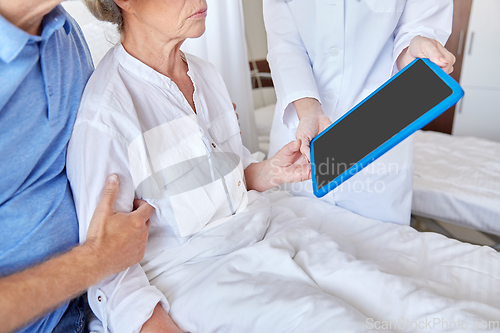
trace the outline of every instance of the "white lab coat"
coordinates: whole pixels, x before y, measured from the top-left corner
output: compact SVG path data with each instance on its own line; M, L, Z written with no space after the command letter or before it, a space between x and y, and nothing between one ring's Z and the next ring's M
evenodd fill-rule
M437 40L444 45L451 32L453 9L453 0L268 0L264 0L264 18L268 35L269 52L268 56L278 100L272 128L269 156L273 155L284 145L294 139L298 123L296 112L292 102L305 97L311 97L319 100L326 115L334 122L398 71L395 64L397 58L415 36L420 35ZM329 193L324 199L362 215L386 221L407 224L410 219L412 183L412 138L410 137L340 187ZM289 184L285 187L294 194L312 196L312 185L310 181L299 184ZM359 137L364 133L353 133L353 137Z

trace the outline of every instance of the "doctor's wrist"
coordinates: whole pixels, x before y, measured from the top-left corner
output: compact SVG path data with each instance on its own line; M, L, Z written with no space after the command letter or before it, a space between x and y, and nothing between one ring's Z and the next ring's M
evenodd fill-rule
M406 47L400 54L397 59L396 62L397 71L399 71L403 68L413 60L410 53L408 51L408 47Z
M313 98L303 98L293 102L294 107L297 111L297 115L300 121L303 117L311 116L323 116L325 115L322 109L321 104L317 99Z

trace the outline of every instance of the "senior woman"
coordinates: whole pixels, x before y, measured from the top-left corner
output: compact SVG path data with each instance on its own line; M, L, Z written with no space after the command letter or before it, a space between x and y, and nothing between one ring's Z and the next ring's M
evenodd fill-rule
M251 155L242 144L238 123L228 93L220 76L212 65L179 50L185 38L196 38L204 34L207 9L206 0L87 0L86 4L98 19L116 23L121 33L121 42L108 52L91 78L84 93L68 150L67 169L75 200L80 223L80 242L85 240L89 222L101 196L101 176L113 173L119 176L121 189L115 204L117 211L130 212L133 197L142 198L157 210L150 220L150 233L145 257L141 263L106 279L88 290L89 304L104 326L115 333L179 331L168 315L169 304L163 293L150 281L159 274L191 261L221 255L255 243L263 238L269 225L270 208L267 199L256 192L266 190L282 183L302 181L310 178L310 166L299 152L300 142L291 142L272 159L262 163L252 163Z

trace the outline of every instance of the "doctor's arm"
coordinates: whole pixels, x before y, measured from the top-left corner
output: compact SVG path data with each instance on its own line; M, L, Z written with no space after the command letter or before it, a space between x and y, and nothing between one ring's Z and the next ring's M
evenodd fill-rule
M452 30L453 8L453 0L408 0L395 32L394 53L395 63L397 67L396 71L401 69L417 58L428 58L439 66L448 74L452 72L455 61L455 56L443 46L446 42L450 35Z
M333 123L324 113L318 100L311 98L304 98L293 102L296 110L299 121L296 133L296 138L301 141L300 151L306 159L308 161L310 161L310 143L312 139Z
M439 42L436 40L420 36L417 36L412 39L409 46L402 51L396 62L398 69L402 69L403 68L417 58L427 58L439 66L448 74L453 73L453 66L456 60L455 56L449 51Z
M288 4L282 0L264 0L263 4L264 18L268 40L268 59L271 69L273 81L278 99L277 112L281 112L281 121L289 128L297 128L296 138L301 140L302 145L300 149L304 156L309 160L309 141L332 123L324 114L321 105L318 90L308 54Z

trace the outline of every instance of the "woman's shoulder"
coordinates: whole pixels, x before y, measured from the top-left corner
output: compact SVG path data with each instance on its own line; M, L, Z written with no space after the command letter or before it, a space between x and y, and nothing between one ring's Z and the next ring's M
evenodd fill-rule
M114 55L115 50L117 46L109 50L101 61L88 82L83 94L80 104L75 125L77 127L83 124L87 126L100 127L106 127L110 130L124 135L122 126L117 126L124 121L117 122L117 119L128 120L136 119L133 117L129 117L128 114L133 115L135 111L134 110L132 98L124 78L120 73L120 65ZM129 124L124 128L133 129L138 124Z
M88 114L91 110L96 111L97 109L101 110L104 105L102 102L106 97L113 94L112 88L114 81L120 80L117 76L118 64L114 56L114 51L115 47L112 47L107 53L101 61L90 78L85 88L80 105L80 109L79 116L81 117Z

